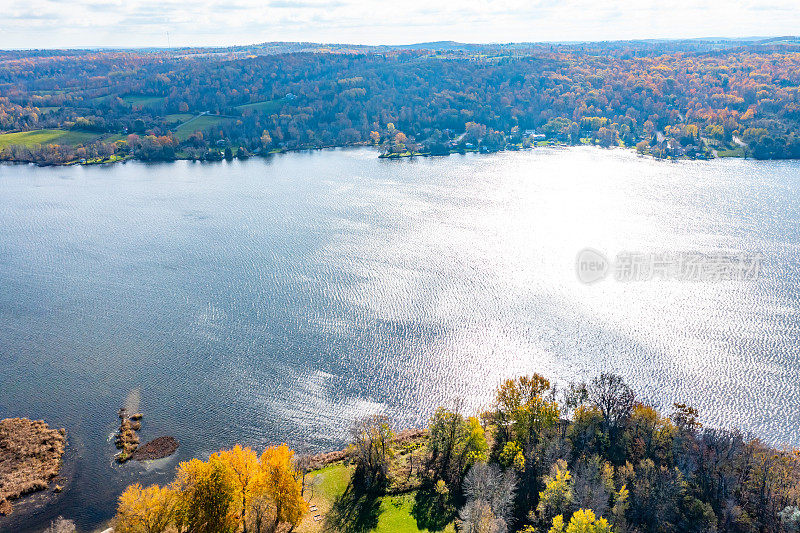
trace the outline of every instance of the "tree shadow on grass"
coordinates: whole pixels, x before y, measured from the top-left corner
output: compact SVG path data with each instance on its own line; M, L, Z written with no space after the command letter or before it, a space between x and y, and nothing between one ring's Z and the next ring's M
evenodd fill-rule
M377 527L381 501L378 493L361 489L351 483L343 494L333 502L332 508L327 517L325 527L326 531L333 531L343 533L366 533Z
M450 523L454 520L455 516L454 510L445 497L439 494L431 487L423 487L417 491L411 513L415 520L419 529L433 531L442 531Z

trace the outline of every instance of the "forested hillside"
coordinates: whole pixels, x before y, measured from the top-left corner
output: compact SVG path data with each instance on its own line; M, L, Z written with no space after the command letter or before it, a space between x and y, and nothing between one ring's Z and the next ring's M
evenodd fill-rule
M539 142L633 147L659 157L737 155L764 158L800 158L800 51L795 39L761 42L630 42L571 45L463 45L440 43L410 47L326 47L315 45L266 45L225 49L0 52L0 159L51 163L106 161L128 157L150 160L216 159L294 149L361 144L378 144L386 154L445 154L454 151L515 149Z

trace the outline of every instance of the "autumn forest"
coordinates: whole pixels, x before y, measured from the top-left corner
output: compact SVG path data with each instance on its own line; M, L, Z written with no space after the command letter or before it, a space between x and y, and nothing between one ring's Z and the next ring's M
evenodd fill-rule
M437 155L468 151L493 151L554 144L587 144L634 147L640 152L663 158L736 156L768 159L800 157L800 46L794 38L759 41L683 41L562 44L476 45L441 43L403 47L363 46L331 46L275 43L222 49L23 51L0 51L0 159L50 164L107 162L131 158L146 160L200 159L219 160L300 149L367 144L378 146L384 156Z

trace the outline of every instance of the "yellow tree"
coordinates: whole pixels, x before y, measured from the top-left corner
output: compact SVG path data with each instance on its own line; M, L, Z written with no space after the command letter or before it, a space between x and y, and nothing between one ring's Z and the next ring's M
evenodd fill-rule
M282 523L288 523L295 527L308 509L308 505L302 497L302 489L298 480L298 475L293 466L292 461L294 452L285 445L267 447L260 459L258 478L255 482L255 489L259 494L272 500L275 508L275 527Z
M272 143L272 138L268 131L264 129L260 139L263 147L266 148Z
M514 440L522 447L523 456L527 456L542 432L555 426L559 419L560 413L557 402L545 398L546 394L551 391L551 383L546 379L537 373L530 376L522 376L518 378L504 381L497 390L496 397L495 417L498 427L498 435L496 443L502 450L506 442Z
M119 533L163 533L172 523L176 516L177 496L173 490L168 487L160 487L156 485L144 488L139 484L135 484L128 487L120 496L116 515L114 519L114 530Z
M597 518L591 509L580 509L573 514L568 524L565 526L562 514L557 516L553 520L553 524L548 533L613 533L611 526L604 518Z
M537 507L537 511L542 522L547 523L558 515L563 515L573 503L573 480L565 461L559 459L553 467L552 475L544 477L545 486L545 490L539 493L539 502Z
M214 455L206 462L195 459L180 464L172 486L179 494L180 511L177 521L180 529L184 528L193 533L228 533L236 530L238 524L235 501L236 493L236 482L234 474L226 462Z
M243 529L243 533L247 533L247 525L245 519L245 514L248 508L248 501L255 488L255 481L259 473L259 466L257 454L253 450L248 447L244 448L237 444L233 449L220 451L212 456L217 458L227 464L233 474L235 482L235 490L239 497L240 505L238 508L239 521Z

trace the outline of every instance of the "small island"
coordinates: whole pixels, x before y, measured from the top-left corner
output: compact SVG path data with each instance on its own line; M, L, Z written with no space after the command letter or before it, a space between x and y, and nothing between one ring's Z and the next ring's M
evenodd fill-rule
M124 463L131 459L138 461L145 461L165 458L171 455L177 450L179 443L176 439L170 436L159 437L139 447L139 438L137 432L141 428L142 414L136 413L129 416L125 407L119 409L120 427L115 438L115 446L121 450L115 457L118 463Z
M58 474L66 444L66 433L64 429L52 429L42 420L31 420L24 418L10 418L0 421L0 515L7 515L12 513L11 501L27 494L47 489L50 482Z
M139 439L137 433L141 426L142 415L138 413L128 416L126 408L121 408L119 411L120 426L115 438L115 444L117 448L121 450L116 456L116 460L121 464L129 460L138 447L139 443Z
M137 461L155 460L165 458L171 455L177 450L179 443L176 439L170 436L161 436L139 447L132 453L131 458Z

